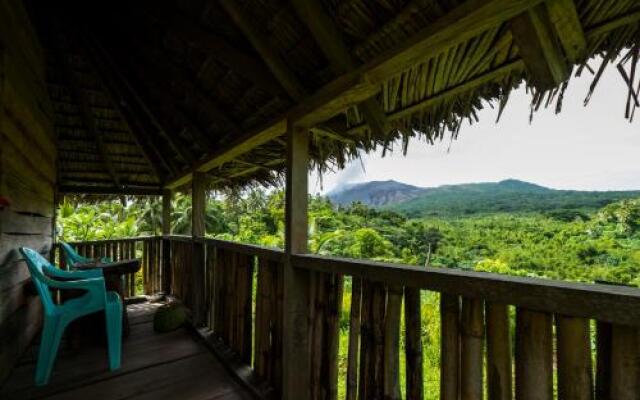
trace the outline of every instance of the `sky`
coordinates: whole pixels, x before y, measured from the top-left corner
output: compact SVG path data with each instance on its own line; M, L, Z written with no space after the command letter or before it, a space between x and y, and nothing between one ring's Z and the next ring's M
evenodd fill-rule
M403 156L400 145L394 146L397 150L383 158L380 152L362 155L362 160L356 160L340 171L324 174L321 181L315 173L310 178L310 193L328 193L344 184L378 180L393 180L424 187L473 182L492 182L510 178L523 180L558 189L593 190L623 190L640 189L640 114L631 124L624 117L627 89L615 66L611 65L607 68L588 106L582 105L593 77L587 72L570 82L561 113L556 116L554 107L538 111L529 124L530 96L521 88L513 92L500 120L496 125L497 110L487 107L479 113L480 122L472 125L465 123L457 140L451 142L448 138L433 145L415 139L411 141L407 155Z

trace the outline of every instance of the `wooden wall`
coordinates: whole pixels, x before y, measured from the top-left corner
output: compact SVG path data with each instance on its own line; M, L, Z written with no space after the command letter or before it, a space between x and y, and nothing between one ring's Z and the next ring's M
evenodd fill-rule
M13 364L38 332L41 322L41 304L31 284L28 271L16 249L21 246L28 246L48 255L52 244L52 224L56 170L55 165L56 153L51 108L45 84L44 56L31 22L21 0L1 0L0 5L0 383L6 378Z

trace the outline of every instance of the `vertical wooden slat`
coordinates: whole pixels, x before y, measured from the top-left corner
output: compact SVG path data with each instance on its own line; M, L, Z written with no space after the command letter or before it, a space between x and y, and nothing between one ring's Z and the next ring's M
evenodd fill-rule
M346 381L346 400L357 400L358 375L358 365L359 345L361 322L360 318L362 299L362 279L353 276L352 281L349 330L348 349L347 374Z
M512 386L512 367L511 340L508 310L508 306L503 304L487 303L486 308L487 373L488 400L511 400L513 397Z
M399 377L400 361L400 325L402 302L403 291L401 286L392 286L388 286L387 295L387 304L385 316L384 349L384 398L390 400L399 400L401 396Z
M589 320L585 319L556 315L557 347L558 391L559 398L566 400L592 400L594 395L593 386L591 348Z
M405 329L406 363L406 394L407 400L422 400L424 388L423 383L424 376L423 369L423 364L422 341L421 335L422 331L421 306L421 294L420 289L405 287L404 291Z
M327 399L332 400L337 399L338 385L338 360L340 336L340 318L342 310L344 283L344 277L340 274L333 274L329 277L326 325L326 339L326 351L325 362L327 366Z
M551 315L518 308L516 322L516 400L551 400L553 396L552 319Z
M620 400L636 400L640 399L640 330L636 327L617 325L612 325L611 348L611 399Z
M459 344L460 328L460 306L458 296L442 293L440 301L441 325L441 369L440 400L458 400L459 390L460 342Z
M310 349L310 361L311 365L310 372L310 383L311 399L316 400L324 399L324 390L322 378L323 356L324 324L324 320L326 312L326 299L325 282L327 278L327 274L318 272L312 272L310 278L310 302L311 304L309 317L310 321Z
M611 356L612 324L598 321L596 325L596 363L596 400L611 400Z
M372 367L370 381L372 393L375 398L382 398L384 391L384 345L385 325L384 316L385 318L386 289L383 284L377 282L373 284L373 294L371 303L372 329L373 334Z
M374 343L372 325L371 307L373 292L373 285L370 281L362 279L362 284L361 328L360 353L359 371L360 373L358 388L358 399L362 400L366 400L373 397L370 379L372 367L372 359Z
M255 334L255 354L254 369L258 377L270 382L270 370L269 365L270 347L269 338L270 334L271 314L270 303L273 293L271 275L268 261L262 257L258 259L258 267L256 289Z
M461 381L460 385L461 389L460 394L461 400L481 400L483 396L483 338L484 332L483 309L483 301L476 299L463 298L462 302L461 323Z
M143 262L143 286L145 294L150 294L151 290L151 285L150 287L151 282L150 265L150 242L146 240L143 240L142 243L143 254L142 258Z

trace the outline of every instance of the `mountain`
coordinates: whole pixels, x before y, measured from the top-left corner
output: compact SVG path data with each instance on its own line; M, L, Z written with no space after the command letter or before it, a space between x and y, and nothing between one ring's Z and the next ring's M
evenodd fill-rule
M348 205L354 202L361 202L368 205L377 207L406 201L414 198L421 194L426 189L391 180L387 181L375 181L345 185L339 189L331 192L327 195L333 203L341 205Z
M360 201L366 204L396 211L411 217L471 215L485 213L508 212L547 212L566 209L581 210L597 209L607 204L624 199L640 197L640 191L590 191L558 190L514 179L509 179L498 182L476 183L451 185L429 188L422 188L393 181L363 183L349 186L337 192L333 192L328 196L337 204L349 204L354 201Z

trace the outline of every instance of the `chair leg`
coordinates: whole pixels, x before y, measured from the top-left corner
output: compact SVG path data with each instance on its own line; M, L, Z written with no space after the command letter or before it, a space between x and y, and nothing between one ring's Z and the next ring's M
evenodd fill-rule
M41 386L46 385L49 381L60 343L66 325L60 318L54 317L45 317L41 338L39 353L36 370L35 380L37 386Z
M105 310L105 315L107 331L109 361L110 369L114 370L119 368L121 363L122 328L122 308L108 307Z

